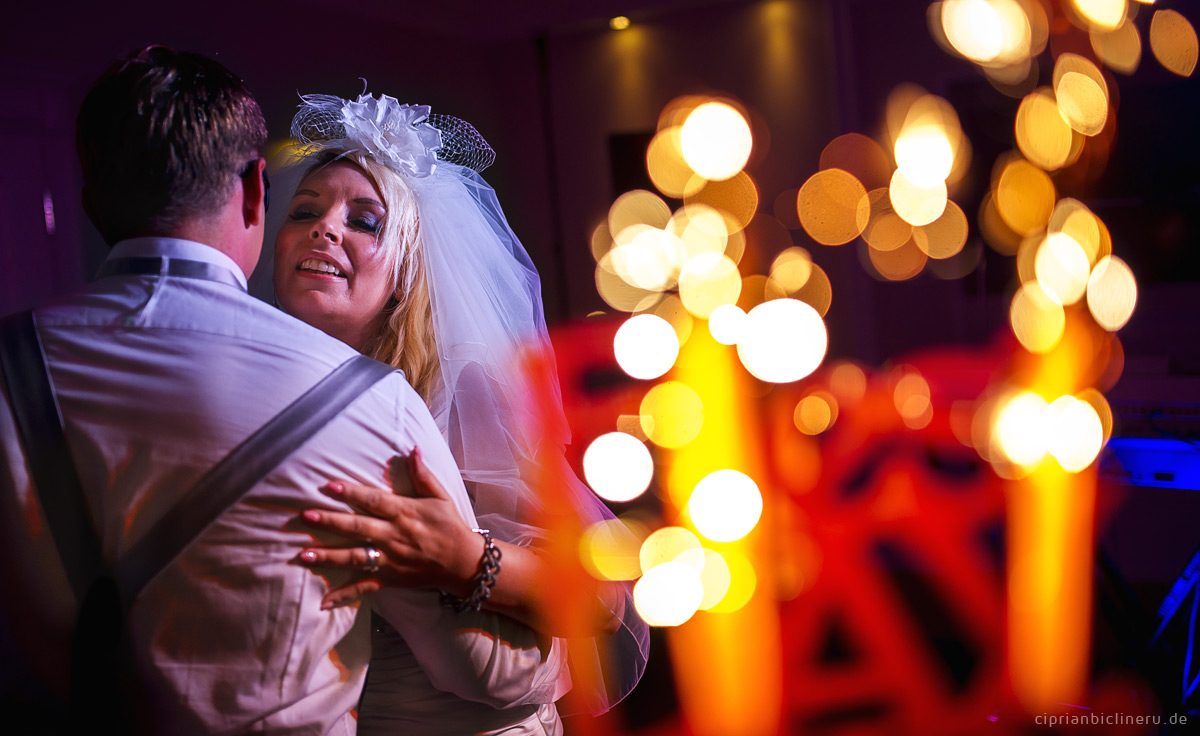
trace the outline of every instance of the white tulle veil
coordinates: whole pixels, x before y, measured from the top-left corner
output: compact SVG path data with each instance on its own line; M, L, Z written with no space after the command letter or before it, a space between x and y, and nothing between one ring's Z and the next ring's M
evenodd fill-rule
M320 155L333 151L360 151L403 177L416 197L420 243L431 304L440 378L430 397L430 410L455 456L473 501L479 524L504 541L524 545L535 544L547 534L538 524L543 503L532 479L539 462L562 463L561 451L570 438L559 400L553 417L535 416L535 401L519 358L522 350L544 351L553 363L544 317L539 275L525 250L509 226L493 190L478 173L494 160L494 152L472 126L454 117L430 114L426 106L400 105L394 98L363 95L353 102L327 95L306 95L291 128L299 144L272 172L279 204L269 212L263 261L267 259L295 188ZM624 697L641 677L649 650L648 626L635 614L630 587L625 585L624 615L619 632L592 640L593 647L571 643L572 669L603 674L592 692L576 693L588 712L603 712ZM584 526L614 517L609 509L568 469L565 487L553 491L566 494ZM260 262L251 281L251 293L269 294L271 263ZM548 447L558 454L554 458L538 457ZM550 390L560 397L556 378Z

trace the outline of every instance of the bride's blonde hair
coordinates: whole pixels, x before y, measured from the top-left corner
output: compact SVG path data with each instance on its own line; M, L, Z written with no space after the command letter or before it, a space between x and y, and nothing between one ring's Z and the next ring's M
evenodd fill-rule
M364 347L363 354L404 371L410 384L428 405L434 393L440 374L418 213L415 194L404 178L359 149L330 148L321 152L319 159L305 176L322 166L339 161L351 163L358 167L380 192L386 211L376 238L384 249L385 264L390 271L392 292L382 312L378 332Z

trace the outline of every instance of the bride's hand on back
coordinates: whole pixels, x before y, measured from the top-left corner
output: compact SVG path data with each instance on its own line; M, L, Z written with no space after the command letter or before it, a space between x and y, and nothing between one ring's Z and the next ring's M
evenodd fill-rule
M469 528L459 514L453 501L420 458L419 449L406 459L393 458L389 466L389 475L395 488L405 473L411 478L415 496L402 496L390 491L346 481L333 481L321 489L324 494L347 503L360 513L310 509L303 512L302 519L309 525L361 540L361 545L347 548L311 547L304 549L296 560L307 567L331 567L367 571L372 567L368 549L372 547L379 551L378 568L352 583L330 591L322 600L323 609L350 604L386 585L414 588L436 588L458 595L469 595L469 585L483 551L483 539Z

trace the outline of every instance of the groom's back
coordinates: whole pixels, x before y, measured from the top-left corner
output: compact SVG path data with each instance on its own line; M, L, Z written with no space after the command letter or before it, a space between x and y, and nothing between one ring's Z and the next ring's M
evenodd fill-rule
M232 126L249 135L232 135L206 150L187 152L188 141L147 153L131 141L111 141L131 157L163 158L164 169L130 185L133 215L101 184L155 164L90 151L82 112L80 146L86 184L93 187L89 213L114 248L110 263L191 261L216 279L129 273L100 279L86 290L35 312L70 451L108 565L126 555L196 481L236 445L354 353L350 348L246 295L238 263L255 261L246 244L261 236L262 201L238 162L250 158L255 177L264 135L245 122L247 104L262 121L248 94L234 88L229 110L242 113ZM306 507L337 507L317 490L332 477L381 484L386 458L420 443L441 441L423 405L398 373L376 384L247 493L150 582L130 608L129 629L135 661L151 695L137 705L170 718L174 733L252 730L353 733L352 715L369 657L367 633L353 608L320 611L326 581L290 561L315 536L296 517ZM45 689L62 696L68 663L67 644L77 605L62 570L5 394L0 393L0 552L6 559L0 584L0 625ZM133 236L196 232L186 223L237 222L244 209L248 232L225 252L183 238ZM181 124L186 131L218 117L230 90L200 92L204 113ZM149 103L132 113L147 130L175 124ZM214 201L191 207L187 186L201 187L193 199L207 196L201 169L208 167L220 192ZM179 68L165 75L164 95L179 97ZM155 204L154 177L171 192ZM91 113L119 117L121 111L109 104ZM173 174L170 167L191 155L194 163ZM0 682L10 692L17 681L6 674ZM170 63L172 51L157 49L152 52ZM203 71L211 78L225 71L218 66ZM7 394L19 398L25 391L9 385Z

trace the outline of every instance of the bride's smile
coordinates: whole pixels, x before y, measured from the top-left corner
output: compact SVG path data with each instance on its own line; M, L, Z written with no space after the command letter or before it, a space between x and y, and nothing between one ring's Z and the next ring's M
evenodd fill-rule
M292 199L288 215L275 241L275 287L278 300L286 311L360 349L370 334L391 293L391 274L384 249L380 247L378 235L387 211L381 194L360 168L348 162L334 162L315 169L306 177Z

